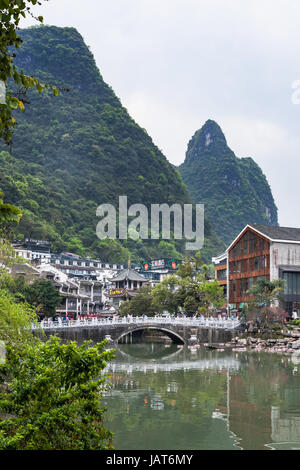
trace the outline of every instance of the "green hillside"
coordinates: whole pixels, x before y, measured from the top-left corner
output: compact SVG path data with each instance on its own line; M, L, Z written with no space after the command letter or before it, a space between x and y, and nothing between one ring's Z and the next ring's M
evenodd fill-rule
M220 127L213 120L208 120L202 128L195 133L188 145L185 161L179 168L183 180L187 186L194 202L205 204L205 214L209 219L215 232L226 244L230 243L247 223L255 223L267 225L278 225L277 210L268 181L260 168L252 158L237 158L233 152L228 146L224 135Z
M96 236L95 230L97 224L96 209L99 204L108 203L117 206L119 195L127 195L129 204L142 203L148 206L153 203L190 203L191 199L179 173L154 144L147 132L135 123L110 87L104 82L91 53L78 32L73 28L61 28L50 26L44 26L21 31L23 43L17 54L16 63L25 73L39 78L41 82L71 90L62 92L56 98L49 90L39 94L31 91L26 97L27 104L24 113L16 113L17 124L11 149L0 147L0 166L1 170L0 189L4 192L5 200L22 208L24 214L18 230L18 237L22 236L50 240L53 252L65 250L113 261L127 261L129 254L133 261L151 257L174 256L184 253L184 241L123 241L100 241ZM205 246L201 252L207 262L215 252L223 249L223 245L206 222L205 231Z

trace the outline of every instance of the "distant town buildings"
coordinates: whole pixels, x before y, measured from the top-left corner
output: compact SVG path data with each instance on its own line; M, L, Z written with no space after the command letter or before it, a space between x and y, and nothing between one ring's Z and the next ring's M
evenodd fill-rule
M25 259L28 263L18 263L13 266L14 275L23 275L33 280L40 277L51 281L58 290L62 298L62 303L57 309L57 315L75 317L79 315L98 315L109 316L117 314L121 302L129 300L134 297L142 286L147 284L153 286L160 282L168 275L176 272L181 261L176 259L159 259L146 261L137 266L131 267L130 261L127 265L119 263L110 263L88 257L84 258L73 253L65 252L58 254L51 252L50 242L30 239L25 239L24 242L17 242L13 244L17 256Z
M46 241L31 239L26 239L21 242L17 242L13 244L16 252L16 255L22 257L31 261L36 259L39 260L49 260L51 256L50 249L50 242Z
M167 277L168 275L176 273L178 268L182 261L177 259L171 258L173 259L164 258L162 259L158 259L145 261L137 268L136 268L139 273L143 275L147 279L148 279L151 286L153 287Z

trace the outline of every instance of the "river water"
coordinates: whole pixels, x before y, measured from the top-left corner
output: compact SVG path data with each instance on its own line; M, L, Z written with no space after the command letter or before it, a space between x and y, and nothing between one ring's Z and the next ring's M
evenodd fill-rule
M208 350L203 347L193 350L186 347L181 348L174 344L150 343L120 344L117 349L116 357L107 367L110 377L111 386L102 399L102 403L107 407L105 423L114 434L113 444L116 450L223 450L300 449L300 363L300 358L268 353L226 351L222 352Z

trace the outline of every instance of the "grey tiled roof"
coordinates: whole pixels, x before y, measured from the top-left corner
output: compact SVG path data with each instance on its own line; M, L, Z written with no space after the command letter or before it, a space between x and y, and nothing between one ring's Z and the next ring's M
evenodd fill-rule
M300 228L281 227L273 226L267 226L256 224L248 224L252 227L262 233L269 238L275 240L281 240L300 241Z
M136 271L132 269L128 268L123 270L115 277L110 279L112 282L121 281L127 279L134 281L149 281L143 276L141 275Z

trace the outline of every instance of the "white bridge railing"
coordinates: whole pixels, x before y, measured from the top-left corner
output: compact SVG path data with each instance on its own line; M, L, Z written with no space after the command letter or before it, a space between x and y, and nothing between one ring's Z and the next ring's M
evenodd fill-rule
M76 328L90 326L101 326L127 324L147 324L147 326L164 325L180 325L192 327L218 328L223 329L233 329L239 326L240 323L238 319L227 319L208 317L187 317L179 318L170 317L157 316L153 317L125 317L108 319L108 318L95 318L71 320L64 320L58 319L58 321L53 321L49 319L41 321L40 326L44 329ZM34 324L32 328L38 328Z

